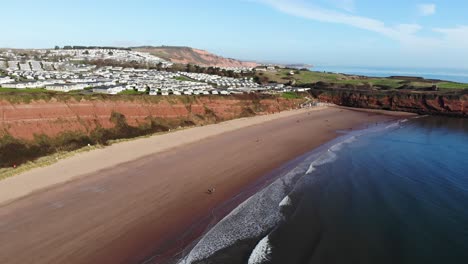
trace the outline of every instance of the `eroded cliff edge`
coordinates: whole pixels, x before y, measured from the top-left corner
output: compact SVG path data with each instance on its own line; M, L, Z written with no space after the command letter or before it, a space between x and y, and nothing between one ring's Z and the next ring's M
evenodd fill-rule
M196 97L171 97L157 98L146 96L124 96L68 97L57 95L49 99L33 98L27 102L15 102L6 97L0 97L0 133L26 139L31 139L36 135L44 134L48 136L55 136L65 131L74 131L89 132L97 127L110 128L116 125L110 119L112 112L123 114L129 126L138 126L148 123L150 118L168 122L172 120L183 120L191 124L200 125L260 114L267 114L297 108L304 99L286 99L279 96L257 95L235 95L226 97L218 96Z
M0 100L0 168L12 167L56 152L71 151L90 145L105 145L113 140L130 138L162 132L183 127L210 124L237 118L273 113L298 108L306 99L288 99L280 96L253 94L222 96L184 96L164 97L142 96L117 96L95 95L89 96L57 94L50 95L44 94L22 96L16 95L1 95Z
M378 109L409 112L421 114L454 116L459 117L468 117L468 90L432 91L396 90L388 90L390 91L378 90L350 89L335 87L315 87L310 90L311 94L323 102L332 103L343 106L374 109Z

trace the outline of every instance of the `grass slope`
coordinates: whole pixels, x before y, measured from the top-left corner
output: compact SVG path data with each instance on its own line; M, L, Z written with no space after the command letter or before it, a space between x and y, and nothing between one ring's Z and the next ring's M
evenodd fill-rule
M363 85L381 86L390 88L391 89L395 89L404 85L413 86L416 88L423 87L431 87L434 83L441 89L468 89L468 84L445 81L432 82L427 80L415 80L405 79L369 77L346 75L344 74L308 71L303 70L299 71L293 71L294 75L290 75L291 69L280 69L275 71L261 72L256 73L257 77L261 80L269 82L281 83L286 84L294 81L296 85L302 85L313 84L319 82L323 82L340 84Z

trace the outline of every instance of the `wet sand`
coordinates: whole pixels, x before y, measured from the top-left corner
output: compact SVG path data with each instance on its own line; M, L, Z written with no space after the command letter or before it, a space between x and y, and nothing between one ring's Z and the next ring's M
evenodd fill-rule
M235 120L234 125L222 124L180 131L186 138L179 138L185 144L174 144L174 136L162 137L164 148L158 148L156 137L125 143L106 151L90 152L49 167L30 172L29 177L18 178L20 183L34 176L35 181L60 178L66 178L68 182L52 180L40 190L32 188L17 192L0 201L4 202L0 209L0 263L139 263L170 241L210 214L211 210L233 197L244 188L278 166L336 137L336 131L365 126L369 123L388 121L399 117L337 108L326 108L321 110L301 110L291 113L257 120L253 119ZM16 186L15 178L0 183L0 190ZM214 186L217 191L212 195L206 195L206 190ZM72 161L72 168L67 166ZM102 163L112 165L106 167Z

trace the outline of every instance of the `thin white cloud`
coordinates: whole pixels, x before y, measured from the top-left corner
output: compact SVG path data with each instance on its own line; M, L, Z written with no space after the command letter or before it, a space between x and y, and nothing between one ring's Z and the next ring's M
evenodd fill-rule
M433 31L442 34L443 41L446 46L449 45L453 47L464 48L468 47L468 26L464 25L466 26L459 26L451 28L434 28Z
M468 59L468 25L449 28L435 28L429 29L436 35L430 36L422 36L418 34L424 29L420 24L407 24L403 23L390 26L382 21L375 19L337 11L309 4L303 0L255 0L271 7L283 13L311 20L328 23L342 24L376 33L399 42L405 49L414 53L427 54L441 54L449 50L459 51L459 55Z
M417 40L415 34L423 28L417 24L401 24L394 26L390 26L379 20L375 19L336 11L312 5L300 0L259 0L259 2L266 4L284 13L295 16L317 21L324 22L342 24L378 33L390 38L403 42L411 42Z
M420 24L408 24L402 23L394 25L389 25L380 20L338 11L311 4L305 0L249 0L262 3L271 7L276 10L286 14L319 22L341 24L365 30L376 33L399 42L403 49L401 50L415 58L419 58L423 61L455 62L461 65L468 59L468 25L462 25L454 27L440 28L433 28L429 29L434 34L430 36L418 34L424 29ZM434 6L432 14L436 12L436 7ZM428 9L426 13L430 13Z
M436 5L434 4L422 4L418 5L418 10L420 15L424 16L428 16L433 15L436 13Z
M356 8L355 5L355 1L353 0L329 0L333 5L340 9L342 9L348 12L354 12Z

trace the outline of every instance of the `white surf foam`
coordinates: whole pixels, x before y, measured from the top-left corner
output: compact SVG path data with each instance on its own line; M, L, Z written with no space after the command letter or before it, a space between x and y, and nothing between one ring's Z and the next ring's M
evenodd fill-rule
M402 119L404 120L400 120L396 122L392 123L389 125L385 127L385 129L396 128L400 128L404 125L403 124L409 121L409 119Z
M315 160L311 162L309 168L305 174L310 174L315 171L318 167L327 163L334 162L338 157L338 152L346 145L356 141L358 137L368 134L370 132L378 132L390 129L397 128L401 128L402 124L409 121L408 119L397 121L384 126L379 126L372 128L367 129L354 132L351 135L335 144L330 146L327 151L320 154Z
M395 128L400 126L400 123L398 122L394 123L393 123L385 127L388 129L391 128Z
M340 151L345 144L349 144L355 141L356 137L355 136L351 136L331 146L327 151L323 153L315 160L311 163L308 170L305 174L309 174L315 171L317 167L325 164L328 163L334 162L337 158L337 152Z
M288 206L292 205L292 201L290 197L288 196L287 196L280 202L279 206L282 207Z
M254 249L251 254L248 261L248 264L262 264L270 260L270 258L269 258L272 253L272 248L270 243L269 236L267 236L261 240Z
M263 236L283 219L280 208L292 204L292 200L288 195L294 187L298 179L305 175L314 172L318 166L335 161L338 157L337 153L347 144L354 142L359 136L373 132L377 132L388 129L390 127L380 126L378 127L354 132L342 138L337 139L318 149L291 171L277 180L269 186L254 195L239 206L223 219L214 227L208 231L188 254L184 258L179 261L179 264L188 264L205 259L211 256L215 253L245 239ZM251 263L258 263L252 261L258 261L269 254L260 254L272 249L266 246L269 245L269 239L264 237L265 241L259 243L252 254L257 256L251 256Z
M282 216L279 205L293 188L298 177L304 176L305 170L303 166L298 166L279 179L244 202L223 219L204 236L184 259L180 260L178 264L188 264L205 259L210 256L219 251L233 245L238 242L253 237L264 236L269 230L275 226L282 220Z
M322 154L319 158L311 163L307 172L305 173L308 174L309 174L315 171L317 167L327 163L330 163L336 160L337 158L337 156L330 148L326 153Z

